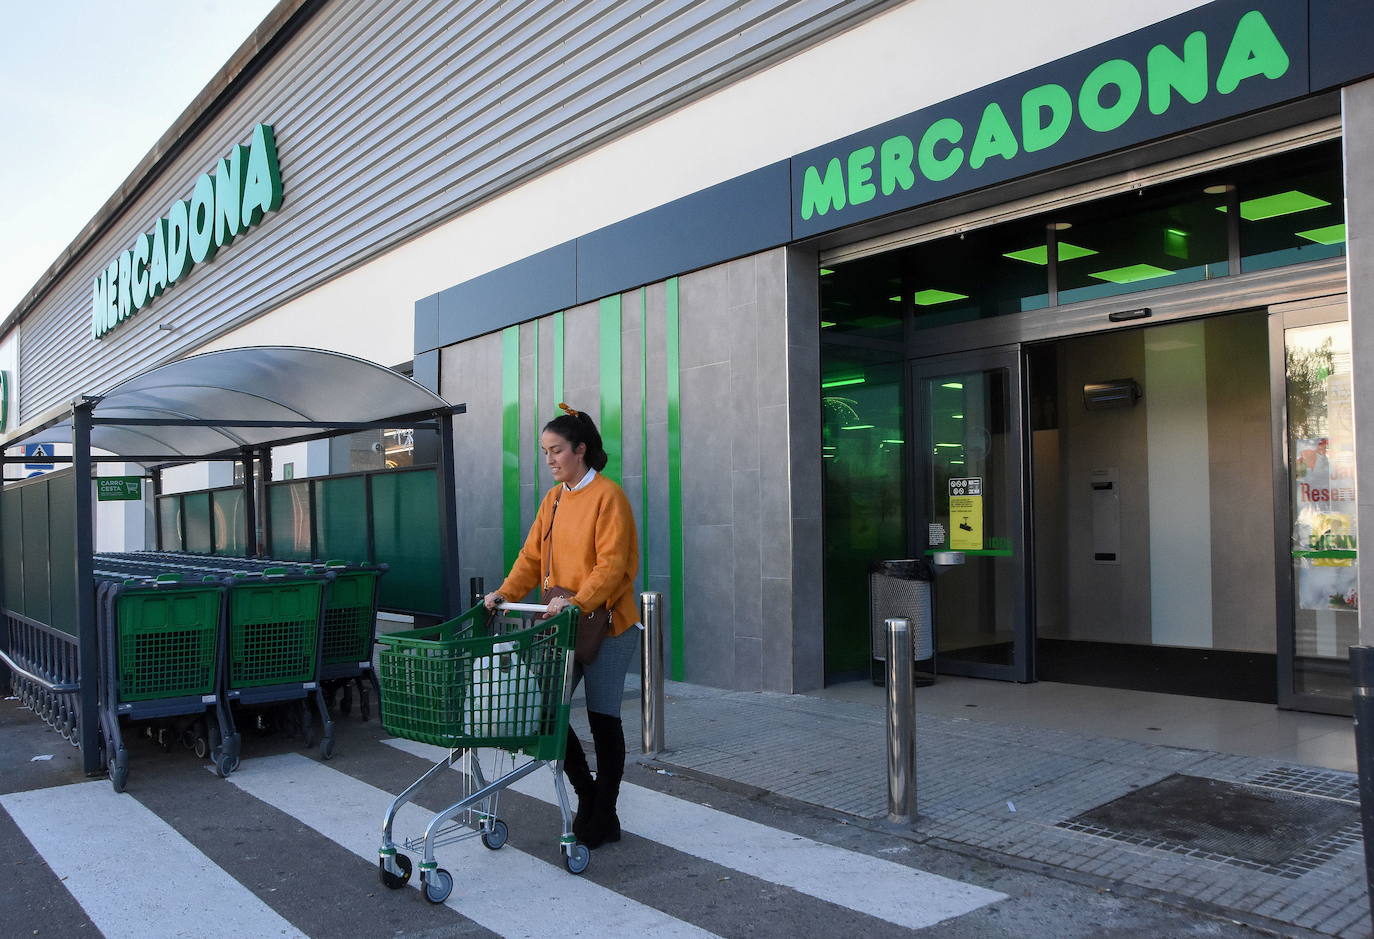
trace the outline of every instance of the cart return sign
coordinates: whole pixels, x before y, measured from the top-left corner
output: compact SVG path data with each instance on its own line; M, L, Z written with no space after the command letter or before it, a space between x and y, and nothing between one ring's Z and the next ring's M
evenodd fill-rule
M809 236L1241 114L1309 92L1308 3L1291 0L1222 0L798 155L792 161L793 236ZM1363 43L1352 35L1349 44Z
M141 477L135 476L109 476L96 478L97 501L132 501L141 499Z
M249 145L237 145L217 163L213 173L203 173L196 181L190 198L175 201L165 216L155 222L151 231L138 235L131 246L109 262L95 278L92 293L92 337L98 339L152 303L163 292L188 276L194 265L211 260L219 248L227 247L234 238L260 222L265 213L279 209L283 192L272 126L260 123L254 128Z

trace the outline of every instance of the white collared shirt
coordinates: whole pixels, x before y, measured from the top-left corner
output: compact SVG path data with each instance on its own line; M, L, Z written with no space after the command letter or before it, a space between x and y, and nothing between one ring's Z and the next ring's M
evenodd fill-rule
M569 486L564 482L565 491L578 491L588 486L597 475L597 471L589 467L583 478L574 486Z

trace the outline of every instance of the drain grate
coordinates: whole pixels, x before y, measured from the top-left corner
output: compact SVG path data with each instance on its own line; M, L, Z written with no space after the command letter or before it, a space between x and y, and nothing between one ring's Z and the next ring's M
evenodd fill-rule
M1358 804L1359 800L1358 778L1352 774L1305 767L1281 767L1246 778L1246 782L1253 785L1310 795L1322 796Z
M1058 827L1145 848L1155 849L1295 879L1319 867L1361 840L1357 808L1339 801L1270 788L1177 774L1060 823Z

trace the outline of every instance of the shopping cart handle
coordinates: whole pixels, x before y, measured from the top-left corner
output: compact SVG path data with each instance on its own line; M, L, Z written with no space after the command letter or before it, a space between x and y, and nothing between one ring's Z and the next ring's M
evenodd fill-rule
M516 603L507 602L499 603L497 608L501 610L506 610L518 612L525 612L546 613L548 610L548 606L544 604Z

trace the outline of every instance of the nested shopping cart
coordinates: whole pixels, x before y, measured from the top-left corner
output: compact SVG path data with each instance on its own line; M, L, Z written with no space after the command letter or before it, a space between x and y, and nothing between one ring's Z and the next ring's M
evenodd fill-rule
M436 862L435 848L476 836L492 851L505 845L509 828L497 815L500 791L545 765L552 769L561 817L560 843L567 871L578 875L587 869L591 852L572 835L570 807L562 772L569 717L578 609L571 606L550 619L536 620L534 615L547 613L544 605L503 603L496 617L479 605L442 625L378 636L382 724L394 736L449 748L448 754L394 799L383 820L379 867L382 884L396 890L409 882L413 866L405 852L418 854L422 893L432 903L443 903L453 890L453 876ZM391 832L398 812L426 783L462 761L462 799L433 815L423 834L395 843ZM479 748L495 750L489 758L497 770L490 781L480 765ZM500 771L508 759L510 770Z

